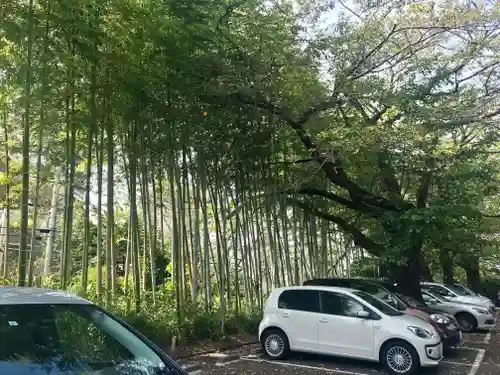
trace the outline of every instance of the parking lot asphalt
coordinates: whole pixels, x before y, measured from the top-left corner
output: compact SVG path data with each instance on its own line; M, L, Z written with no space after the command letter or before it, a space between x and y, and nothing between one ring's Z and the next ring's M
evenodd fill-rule
M500 317L498 310L497 309L496 320L496 325L493 330L488 333L484 338L484 342L486 342L485 354L480 366L477 372L477 375L495 375L500 374L500 323L498 320Z
M185 359L180 362L191 375L202 375L206 374L223 375L235 374L248 375L377 375L387 374L379 364L333 357L296 353L284 361L272 361L267 359L260 349L259 345L255 344L217 353L213 353ZM420 370L422 374L444 375L495 375L500 374L500 324L490 332L478 332L463 335L463 340L460 346L454 350L447 352L437 368L425 369Z

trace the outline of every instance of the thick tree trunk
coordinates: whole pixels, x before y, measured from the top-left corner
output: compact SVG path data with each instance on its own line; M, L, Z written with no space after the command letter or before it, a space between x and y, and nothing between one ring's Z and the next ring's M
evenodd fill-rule
M387 271L393 281L397 282L403 293L409 296L411 296L420 301L423 301L420 285L420 282L423 281L425 260L423 258L422 250L424 239L416 233L414 236L410 236L410 246L402 255L408 257L406 262L400 265L390 264L391 268ZM396 235L393 240L398 240L399 235Z
M422 279L426 281L432 282L433 280L432 274L428 265L424 258L423 254L420 254L419 258L419 262L422 272Z
M470 288L475 292L481 293L482 292L481 287L481 282L479 268L477 261L473 262L470 262L467 267L464 267L465 271L466 271L467 283Z
M453 261L450 255L450 252L446 249L441 249L440 252L440 260L443 276L443 281L445 284L449 284L453 283Z
M394 267L389 271L392 278L398 284L401 289L402 293L415 298L421 301L423 300L421 293L420 283L422 276L422 272L421 265L417 262L413 262L409 264L398 267Z

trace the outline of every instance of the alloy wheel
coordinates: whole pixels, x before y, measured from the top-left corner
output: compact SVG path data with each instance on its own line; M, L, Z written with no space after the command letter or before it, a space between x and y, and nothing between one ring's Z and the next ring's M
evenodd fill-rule
M266 352L272 357L278 357L283 354L283 352L285 348L285 343L283 339L280 335L273 333L268 336L267 337L264 344Z
M386 356L387 360L387 365L395 372L403 374L409 371L412 367L413 362L411 354L406 348L399 346L392 346L388 351Z

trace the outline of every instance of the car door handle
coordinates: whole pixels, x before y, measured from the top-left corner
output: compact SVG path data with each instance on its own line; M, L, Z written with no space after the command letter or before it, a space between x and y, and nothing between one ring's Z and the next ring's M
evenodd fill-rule
M326 318L322 318L318 321L321 323L327 323L328 321L328 319Z

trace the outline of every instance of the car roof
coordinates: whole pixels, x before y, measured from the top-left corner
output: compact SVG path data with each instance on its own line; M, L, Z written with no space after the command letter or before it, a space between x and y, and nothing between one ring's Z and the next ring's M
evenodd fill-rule
M393 293L384 283L374 279L360 278L327 278L323 279L312 279L307 281L302 284L305 286L325 286L342 288L344 289L359 290L363 291L366 286L372 287L376 287L390 293Z
M313 285L304 285L302 286L298 286L286 287L276 288L272 291L279 292L279 295L280 294L285 291L292 290L311 290L320 291L339 292L344 293L346 292L351 293L359 291L356 289L347 288L343 287L325 286Z
M41 304L74 304L89 305L92 303L80 297L79 297L66 292L52 290L50 289L26 287L4 286L0 288L0 305L18 305Z
M363 278L339 278L333 277L331 278L315 278L308 280L307 280L303 283L306 285L312 285L308 283L321 282L329 282L327 281L336 282L352 282L356 281L367 282L371 282L375 280Z

